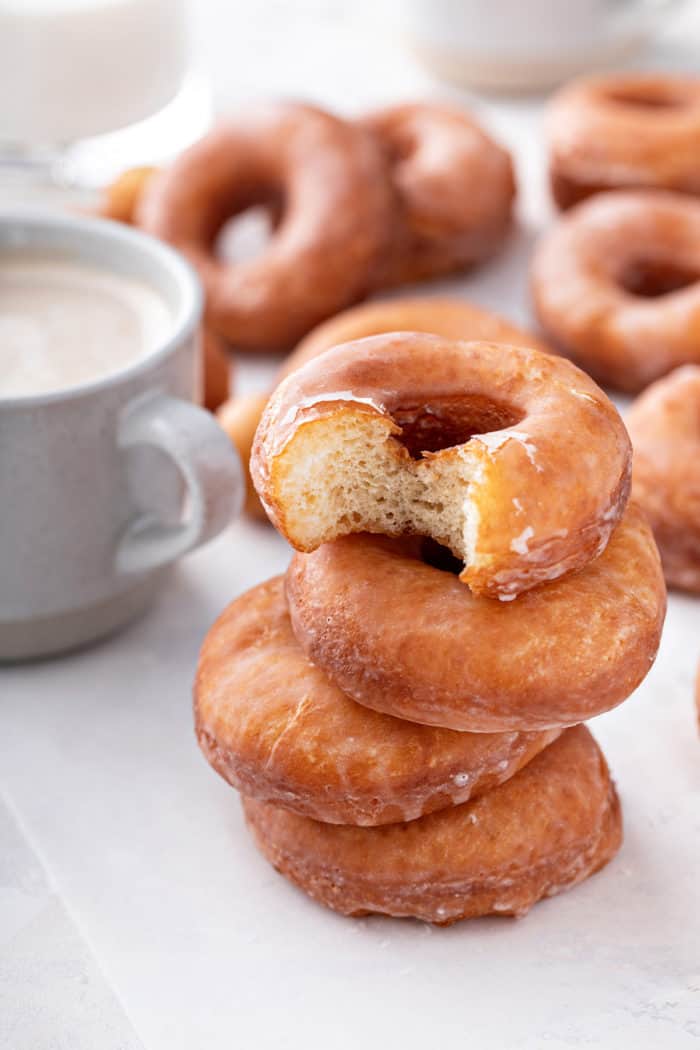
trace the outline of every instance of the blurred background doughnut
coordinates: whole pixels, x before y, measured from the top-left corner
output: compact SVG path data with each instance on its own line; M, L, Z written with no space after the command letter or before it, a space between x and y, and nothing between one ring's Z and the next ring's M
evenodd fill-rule
M367 130L314 107L297 103L269 103L221 123L147 183L137 214L139 225L181 250L197 268L205 286L208 322L236 348L253 351L288 349L315 324L362 297L374 284L394 233L396 204L381 146ZM249 261L227 262L216 254L216 239L227 221L255 204L273 208L279 218L263 253Z
M536 314L547 338L600 382L633 394L680 364L700 362L700 200L679 194L640 190L599 194L573 208L543 236L534 253L531 268L532 295Z
M700 594L700 366L685 366L653 384L634 402L626 418L634 449L633 468L633 496L648 515L659 550L668 586Z
M592 194L603 190L644 188L672 190L700 195L700 78L664 74L622 73L581 78L565 85L549 104L547 123L551 188L556 202L562 208L566 208Z
M386 150L399 200L401 217L395 248L388 261L383 283L393 285L414 282L465 269L492 256L501 248L512 221L512 208L516 190L512 159L465 111L429 103L413 103L391 107L368 115L361 122L376 134Z

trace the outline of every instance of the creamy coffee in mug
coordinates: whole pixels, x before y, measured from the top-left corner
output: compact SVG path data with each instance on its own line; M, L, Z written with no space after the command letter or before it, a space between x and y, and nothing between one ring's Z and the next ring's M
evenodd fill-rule
M132 620L147 607L163 585L171 566L182 556L217 535L240 510L244 489L241 464L230 440L211 414L199 406L202 291L196 275L181 256L161 243L121 224L72 216L25 212L0 214L0 661L55 654L101 638Z
M8 253L0 257L0 398L52 392L78 386L115 373L142 359L169 337L174 325L174 317L164 299L143 280L58 255L32 255Z

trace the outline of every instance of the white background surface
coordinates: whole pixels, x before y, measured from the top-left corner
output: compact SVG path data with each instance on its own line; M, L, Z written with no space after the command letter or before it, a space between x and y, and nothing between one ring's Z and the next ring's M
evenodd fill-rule
M154 610L119 636L85 652L43 664L0 670L0 1049L5 1050L191 1050L382 1047L467 1046L493 1048L589 1047L687 1050L700 1044L700 753L692 702L700 610L695 600L672 596L660 655L646 682L627 703L594 725L619 784L626 823L625 846L611 866L572 892L540 904L523 920L480 920L443 930L387 919L344 920L314 904L278 876L254 850L244 829L237 797L206 765L193 741L190 690L198 647L208 626L229 599L287 566L288 549L270 529L241 521L179 568ZM414 97L460 97L434 84L401 55L380 23L342 19L336 4L261 3L253 17L231 3L197 4L197 46L214 79L221 109L259 93L305 95L351 113L371 104ZM520 320L527 320L526 261L535 235L551 218L544 184L539 102L489 102L464 98L516 153L521 186L521 229L500 261L448 288ZM656 49L655 65L689 66L698 39L683 31ZM241 371L242 386L260 385L272 366L246 364Z

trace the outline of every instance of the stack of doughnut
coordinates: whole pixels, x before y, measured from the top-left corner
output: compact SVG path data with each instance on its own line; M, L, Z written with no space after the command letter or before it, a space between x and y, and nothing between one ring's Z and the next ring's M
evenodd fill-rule
M212 627L202 648L194 692L198 743L214 769L242 793L246 819L258 847L276 868L315 899L346 915L410 916L441 925L486 914L522 915L538 900L572 887L607 863L621 844L621 809L604 757L582 721L620 704L647 674L656 653L665 610L665 589L656 547L645 519L629 501L631 444L617 411L593 381L565 360L528 347L489 341L469 342L416 332L392 332L333 347L287 376L267 403L254 443L251 469L260 499L275 525L296 549L285 578L272 579L235 600Z

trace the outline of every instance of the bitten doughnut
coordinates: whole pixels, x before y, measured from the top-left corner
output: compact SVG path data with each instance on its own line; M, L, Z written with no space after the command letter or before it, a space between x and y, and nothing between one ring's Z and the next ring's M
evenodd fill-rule
M536 348L549 353L549 348L534 336L504 318L459 299L421 298L377 301L358 305L321 324L299 343L295 350L284 362L278 374L278 381L324 351L336 345L371 335L395 331L415 331L431 333L457 339L495 341ZM222 407L219 418L237 449L245 467L248 486L246 513L268 520L254 489L248 467L255 432L269 395L239 395Z
M195 689L195 718L198 741L210 764L231 784L245 794L327 822L372 825L414 819L434 810L460 803L505 781L559 735L559 729L535 733L473 734L421 726L371 711L348 698L307 660L292 632L280 576L251 590L231 604L208 633L201 653Z
M288 348L318 322L363 296L376 282L375 276L394 235L395 203L380 145L368 131L304 104L276 104L254 110L247 116L219 125L147 184L138 215L140 226L181 250L198 269L206 290L208 320L235 347L251 350ZM270 206L281 212L267 248L250 262L226 263L215 256L215 239L227 220L255 204Z
M700 594L700 366L685 366L649 387L632 406L627 421L634 448L633 475L633 493L649 518L660 552L666 580L670 586Z
M593 193L608 189L653 188L700 194L700 79L665 75L624 74L583 78L564 87L550 104L547 123L552 191L558 206L566 208Z
M665 588L657 549L644 514L631 504L602 554L578 573L526 592L510 604L474 597L451 573L423 562L416 542L365 535L344 537L307 555L295 554L287 573L286 590L294 633L305 652L342 690L362 704L400 718L471 732L528 731L575 724L608 710L624 700L644 678L657 652L665 611Z
M536 314L547 336L598 381L633 393L681 364L700 362L700 201L682 195L650 191L603 193L579 205L561 219L537 246L532 267L532 289Z
M500 248L511 225L515 184L511 156L490 138L468 114L449 107L421 103L399 105L371 114L362 123L376 134L386 150L399 200L401 219L395 246L384 279L385 284L399 284L421 280L464 268L491 257Z
M617 853L623 833L619 801L604 758L586 727L571 728L508 781L475 800L425 816L418 820L371 829L325 824L263 802L243 798L245 817L260 851L284 875L318 901L343 914L353 916L376 913L415 918L441 925L488 914L523 915L537 901L572 887L604 866Z
M488 343L461 343L419 333L394 333L336 347L289 375L269 400L256 435L250 469L259 496L273 523L298 550L306 551L351 532L427 535L448 547L466 564L461 577L475 593L509 600L529 588L582 567L604 547L625 506L629 490L631 453L628 436L616 409L596 385L567 361L529 349Z

